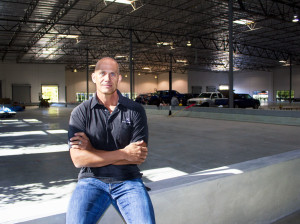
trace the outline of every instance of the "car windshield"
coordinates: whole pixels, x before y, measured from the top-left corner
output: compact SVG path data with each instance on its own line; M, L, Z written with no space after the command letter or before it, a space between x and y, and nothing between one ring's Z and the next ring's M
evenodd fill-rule
M200 98L210 98L211 94L212 93L202 93L197 97Z

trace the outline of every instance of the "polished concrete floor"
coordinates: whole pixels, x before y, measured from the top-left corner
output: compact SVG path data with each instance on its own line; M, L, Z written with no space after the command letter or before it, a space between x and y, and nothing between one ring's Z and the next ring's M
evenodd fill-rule
M78 170L73 166L69 156L67 141L67 132L69 115L73 108L56 107L45 108L29 107L23 112L18 112L14 118L0 118L0 223L19 223L33 219L40 218L65 212L70 195L75 186ZM171 117L149 114L148 118L150 139L149 140L149 155L147 161L139 167L144 174L144 182L156 181L189 173L228 165L298 149L300 145L300 126L294 126L218 120L182 117Z

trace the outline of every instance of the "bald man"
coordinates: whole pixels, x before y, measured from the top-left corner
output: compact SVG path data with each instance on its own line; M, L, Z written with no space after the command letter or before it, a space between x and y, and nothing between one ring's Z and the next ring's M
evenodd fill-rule
M114 59L106 57L97 62L94 73L92 75L92 79L96 86L96 92L95 96L76 107L72 112L70 116L68 138L69 136L70 156L75 166L80 169L78 177L78 182L71 198L66 218L66 224L96 224L111 203L121 215L127 224L150 224L155 223L153 207L149 196L141 179L142 175L139 170L138 165L142 163L146 160L148 152L147 144L148 142L148 130L147 119L144 108L139 104L122 96L117 88L122 78L119 72L119 65Z

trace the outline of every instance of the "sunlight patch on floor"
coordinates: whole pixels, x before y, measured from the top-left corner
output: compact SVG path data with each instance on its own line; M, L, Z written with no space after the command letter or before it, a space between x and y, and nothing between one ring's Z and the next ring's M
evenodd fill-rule
M0 187L0 191L10 192L10 194L6 193L5 198L0 193L0 216L1 218L0 223L10 224L15 223L27 221L40 218L58 214L65 213L67 209L68 203L70 199L71 194L77 184L75 178L70 180L53 181L47 184L43 183L35 183L23 185L4 187ZM19 197L16 199L14 198Z
M18 155L29 154L48 153L61 152L65 151L69 151L69 147L68 144L64 144L50 145L42 144L37 147L27 147L17 148L11 149L11 145L1 145L0 148L0 156L5 156Z
M154 182L155 181L157 181L172 178L182 176L187 174L188 173L169 167L163 167L165 168L160 168L147 170L141 171L143 173L143 177L144 177Z

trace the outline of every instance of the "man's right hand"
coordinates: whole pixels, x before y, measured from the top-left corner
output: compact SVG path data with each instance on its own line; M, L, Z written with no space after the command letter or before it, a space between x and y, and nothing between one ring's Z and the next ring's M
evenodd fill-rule
M135 164L139 164L143 163L146 159L148 154L148 148L146 147L146 143L143 141L139 141L130 144L123 149L120 150L124 153L124 159Z

